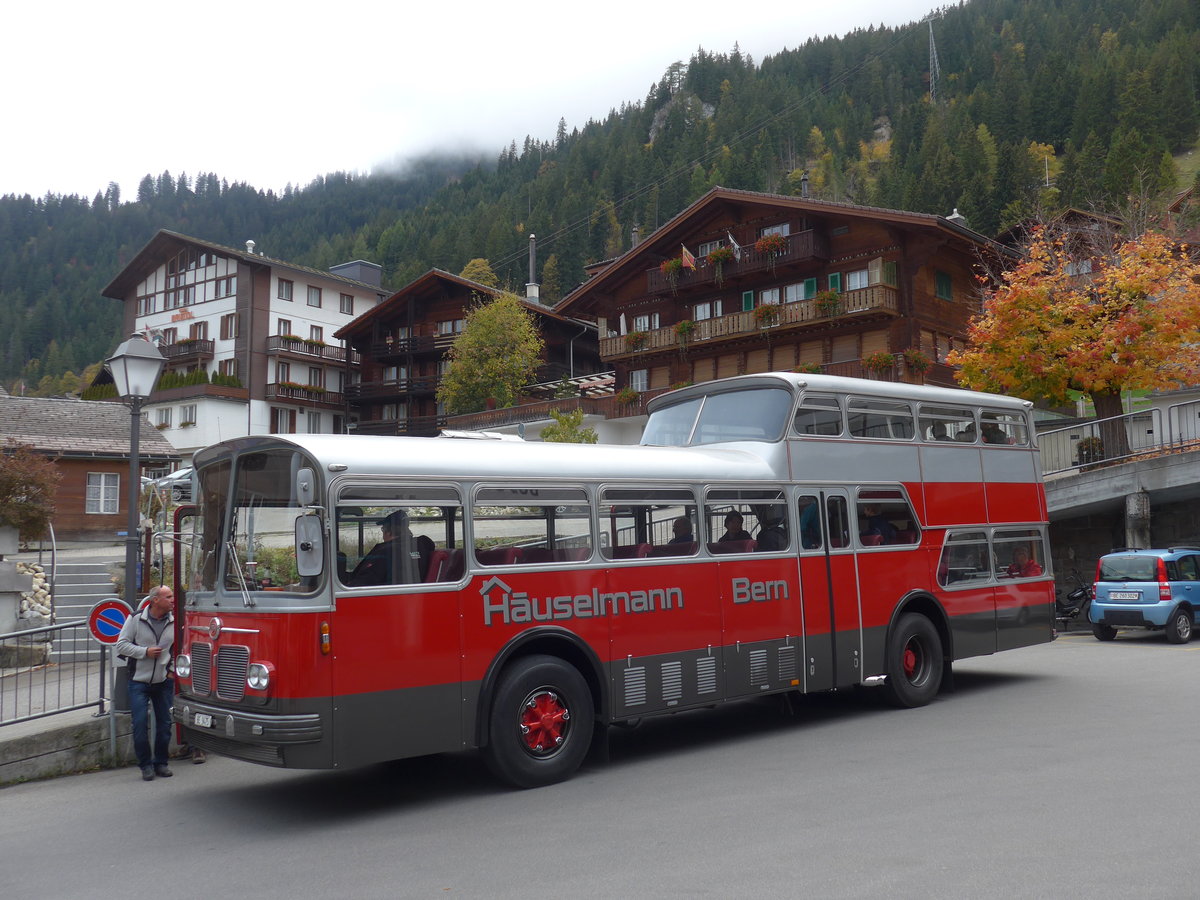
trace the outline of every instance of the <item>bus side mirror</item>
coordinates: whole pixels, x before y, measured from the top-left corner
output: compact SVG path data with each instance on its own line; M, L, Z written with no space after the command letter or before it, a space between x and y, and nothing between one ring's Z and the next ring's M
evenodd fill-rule
M296 482L295 486L297 505L302 506L311 506L315 501L316 491L315 472L310 468L306 467L298 470L296 474Z
M297 517L295 524L295 549L298 575L302 577L320 576L323 569L323 543L321 518L317 515L305 515Z

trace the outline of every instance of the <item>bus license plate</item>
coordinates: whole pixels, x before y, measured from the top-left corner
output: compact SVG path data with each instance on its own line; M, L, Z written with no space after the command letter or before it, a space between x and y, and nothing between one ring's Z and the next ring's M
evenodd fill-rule
M208 728L212 727L212 717L210 714L200 713L195 713L194 718L194 725L197 727L201 727Z
M1136 601L1140 599L1141 594L1137 591L1111 591L1109 595L1111 600L1128 601Z

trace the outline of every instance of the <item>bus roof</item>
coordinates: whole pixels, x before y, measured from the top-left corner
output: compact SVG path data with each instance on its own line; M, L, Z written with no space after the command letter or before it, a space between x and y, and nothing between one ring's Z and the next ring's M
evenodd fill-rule
M785 372L735 376L688 386L656 397L647 402L647 410L651 413L659 409L702 396L757 387L783 387L795 393L806 390L935 403L950 406L984 406L1000 409L1023 411L1032 407L1031 401L1009 396L936 386L868 380L850 377L819 374L804 374Z
M194 464L198 469L227 454L293 446L310 454L324 470L355 475L402 475L434 479L528 478L532 480L580 481L645 479L660 482L743 480L776 480L787 477L787 450L785 442L683 448L630 445L573 444L503 440L486 441L441 437L294 434L241 437L213 445L195 454Z

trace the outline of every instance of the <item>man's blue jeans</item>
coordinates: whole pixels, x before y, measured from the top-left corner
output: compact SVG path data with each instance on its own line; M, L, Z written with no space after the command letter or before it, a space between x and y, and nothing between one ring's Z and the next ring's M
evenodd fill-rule
M157 684L129 681L129 691L131 710L131 724L134 747L139 767L168 765L168 755L172 724L170 711L173 699L173 680L168 678ZM155 725L154 732L154 750L152 759L148 731L148 708L153 704Z

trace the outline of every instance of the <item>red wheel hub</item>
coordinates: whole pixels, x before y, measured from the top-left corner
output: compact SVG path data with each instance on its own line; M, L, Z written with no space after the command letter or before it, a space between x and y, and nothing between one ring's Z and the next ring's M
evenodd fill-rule
M904 673L909 679L913 678L917 672L919 667L919 655L917 650L911 642L904 649L902 662Z
M563 742L570 718L569 710L555 693L543 690L531 694L524 704L519 721L520 731L526 747L530 752L541 755L555 751Z

